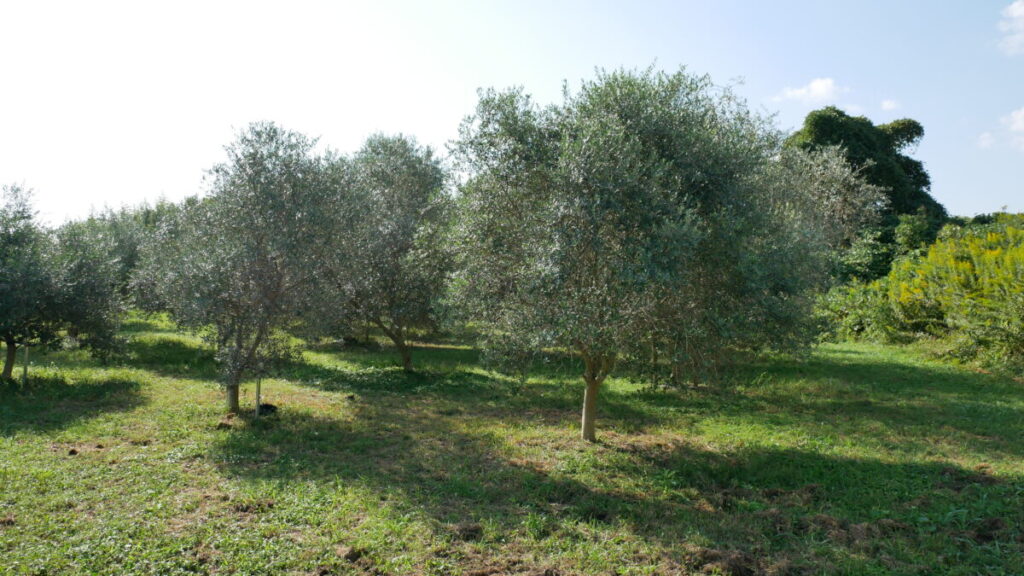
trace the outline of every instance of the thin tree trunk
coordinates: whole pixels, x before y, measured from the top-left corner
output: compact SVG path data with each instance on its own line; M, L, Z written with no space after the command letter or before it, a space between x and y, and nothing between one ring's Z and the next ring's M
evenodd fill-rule
M405 372L413 372L413 366L411 352L403 338L395 341L397 347L402 360L403 368Z
M237 363L234 363L236 373L229 374L225 387L226 401L228 412L234 414L240 414L239 392L241 380L246 370L251 370L257 351L266 335L266 327L260 327L247 352L244 347L244 341L239 330L236 334L236 347L238 355L242 355Z
M402 361L403 369L407 372L413 372L413 366L411 352L404 337L404 332L401 326L391 329L379 320L374 321L380 329L391 339L400 355Z
M225 394L227 409L228 412L232 414L236 414L240 413L239 393L239 379L236 375L231 375L228 382L225 386Z
M13 338L5 338L6 350L6 356L2 374L0 374L0 378L5 379L13 379L13 368L15 364L17 347Z
M616 357L607 353L592 354L588 348L580 344L579 348L581 356L584 362L584 372L583 377L586 384L582 414L581 437L584 441L596 442L596 401L601 384L614 368L616 361Z
M585 441L592 442L596 442L596 433L595 429L596 415L596 401L600 385L600 382L593 378L589 378L585 376L586 386L582 414L581 438Z

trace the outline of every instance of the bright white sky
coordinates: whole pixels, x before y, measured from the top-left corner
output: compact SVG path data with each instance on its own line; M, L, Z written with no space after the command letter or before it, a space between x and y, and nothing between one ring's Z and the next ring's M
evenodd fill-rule
M563 81L574 87L597 68L644 67L707 73L719 84L734 84L754 109L774 114L782 129L796 128L807 112L831 103L880 123L907 116L923 123L927 135L916 153L933 176L933 194L955 214L1024 209L1024 0L955 2L871 0L848 3L808 1L547 1L383 2L145 2L0 0L0 183L20 183L34 189L39 213L52 224L86 215L92 210L166 198L174 200L202 191L203 172L223 157L223 147L250 121L269 120L306 133L343 152L355 151L371 132L407 133L440 150L475 106L477 87L522 85L542 103L559 100Z

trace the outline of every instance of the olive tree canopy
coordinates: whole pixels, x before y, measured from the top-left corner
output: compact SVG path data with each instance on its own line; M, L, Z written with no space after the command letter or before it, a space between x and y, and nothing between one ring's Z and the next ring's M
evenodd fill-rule
M49 239L35 219L30 192L19 186L3 186L0 210L0 335L6 347L6 357L0 378L11 378L18 346L33 341L48 341L56 337L58 326L55 307L55 287L47 256Z
M353 196L360 202L360 217L335 251L337 267L350 273L338 276L354 288L350 308L364 320L373 323L391 339L400 355L405 370L412 370L412 357L407 341L410 329L428 327L434 322L436 307L443 296L451 264L451 252L447 236L451 200L445 188L447 174L430 148L423 148L407 136L371 136L350 163L357 193Z
M137 283L160 292L158 300L182 326L208 330L223 371L228 410L238 411L238 388L243 377L259 372L268 358L280 350L280 331L294 325L322 292L316 289L340 192L332 176L330 159L314 153L315 141L271 123L255 123L240 133L236 141L226 148L227 160L211 169L212 183L208 197L185 208L178 218L166 221L153 244L145 249Z
M575 351L582 361L585 385L582 437L593 442L596 400L601 384L621 359L654 347L670 362L684 365L713 346L784 347L807 341L811 293L827 279L829 249L846 222L858 221L880 201L875 190L865 186L831 153L783 152L780 134L764 119L752 113L728 90L717 87L706 77L648 72L602 72L557 106L539 107L522 90L482 91L476 113L463 123L454 151L466 175L459 200L461 270L456 283L461 302L493 335L523 347L558 346ZM838 184L858 189L846 210L832 213L844 201L833 197Z
M123 307L118 284L116 257L112 256L111 239L89 223L70 223L53 232L38 223L31 205L31 192L20 186L4 186L0 208L0 339L5 343L6 353L1 378L11 378L17 347L51 345L67 337L90 349L93 354L106 358L117 346L116 333Z

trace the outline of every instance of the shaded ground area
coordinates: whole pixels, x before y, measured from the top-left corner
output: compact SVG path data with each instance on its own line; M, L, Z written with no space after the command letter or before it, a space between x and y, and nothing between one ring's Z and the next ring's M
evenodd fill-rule
M601 399L598 445L576 441L581 390L571 358L542 362L525 386L479 367L473 349L422 345L415 350L418 372L404 373L386 347L381 350L320 346L263 383L265 399L279 405L278 415L256 421L248 417L223 418L212 358L197 340L142 321L132 328L126 367L102 368L79 356L57 354L40 361L38 388L6 395L0 408L0 556L12 559L0 573L321 574L1013 574L1024 551L1024 470L1021 465L1024 393L1014 381L944 365L895 348L854 345L825 347L807 360L767 359L740 365L724 385L658 390L631 378L611 380Z
M48 372L42 375L34 375L28 386L23 387L20 382L0 382L0 435L10 435L19 430L40 431L59 429L79 420L88 419L104 412L129 410L140 405L144 400L139 394L140 385L136 374L126 370L111 370L78 378L76 374Z

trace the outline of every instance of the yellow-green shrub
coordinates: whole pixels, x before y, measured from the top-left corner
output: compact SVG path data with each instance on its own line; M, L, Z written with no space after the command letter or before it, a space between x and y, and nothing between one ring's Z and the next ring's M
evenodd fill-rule
M947 227L923 255L897 261L888 276L880 282L845 287L844 304L867 307L854 313L846 312L846 318L831 314L832 325L850 326L850 317L865 317L887 325L863 331L865 336L875 337L893 332L947 334L963 344L961 349L992 354L1003 359L1024 360L1024 214L1000 214L989 224L960 227ZM885 306L878 301L881 290L885 292ZM880 314L879 310L890 310L892 315Z
M829 337L841 340L858 340L862 339L887 342L898 340L905 328L896 315L889 301L888 279L884 277L878 280L864 283L858 282L834 287L818 302L817 313L824 326L824 330Z

